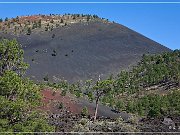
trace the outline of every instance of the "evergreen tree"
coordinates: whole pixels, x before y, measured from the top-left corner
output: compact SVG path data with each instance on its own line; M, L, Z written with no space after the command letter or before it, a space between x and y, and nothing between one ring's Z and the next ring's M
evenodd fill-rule
M0 43L0 53L1 59L0 64L1 64L0 87L0 101L1 99L0 106L1 110L0 117L0 131L3 132L45 132L54 131L54 127L50 126L47 122L45 114L39 111L38 111L34 109L41 105L41 96L40 91L38 86L28 79L24 78L21 78L18 71L23 70L23 71L27 68L27 64L23 62L23 52L16 40L11 40L3 39Z
M17 41L13 39L13 40L2 39L0 42L0 57L1 55L0 60L0 75L3 75L6 70L10 71L11 70L17 72L17 73L22 75L24 73L28 66L29 65L22 60L24 60L23 55L24 54L23 50L22 50L20 45Z
M7 16L5 19L6 23L8 20Z
M112 80L106 80L100 81L100 79L99 77L99 82L98 80L96 84L91 91L90 90L88 95L90 95L90 97L88 98L92 99L90 100L95 99L96 107L95 106L94 120L95 122L97 115L98 111L98 107L100 99L109 93L112 89Z

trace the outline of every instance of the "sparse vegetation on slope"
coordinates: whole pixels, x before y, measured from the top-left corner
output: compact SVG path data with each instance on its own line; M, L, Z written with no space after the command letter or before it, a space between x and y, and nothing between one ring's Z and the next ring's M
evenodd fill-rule
M99 18L97 15L93 15L73 14L69 14L59 15L51 14L49 15L42 15L26 16L18 17L10 19L6 18L3 22L2 18L0 21L0 30L7 34L8 33L13 33L16 35L22 34L26 32L27 31L26 35L31 35L31 32L35 31L40 28L45 30L46 31L51 31L55 28L61 27L73 24L74 23L84 22L88 22L96 20L101 20L105 22L108 22L108 20L103 18Z

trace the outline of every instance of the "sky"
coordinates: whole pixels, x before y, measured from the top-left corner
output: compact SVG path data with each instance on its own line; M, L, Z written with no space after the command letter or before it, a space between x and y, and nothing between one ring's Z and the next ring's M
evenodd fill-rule
M121 4L123 3L115 4L105 4L101 3L97 4L93 3L94 4L88 4L82 3L76 4L70 3L72 4L49 4L51 3L45 4L15 4L13 3L9 4L5 4L1 3L2 2L14 2L18 1L19 2L24 0L0 0L0 19L1 18L9 17L8 18L24 15L45 14L63 14L67 13L90 14L95 14L101 17L109 19L110 21L114 21L123 25L138 32L155 41L171 49L180 49L180 5L180 0L172 0L175 2L179 2L179 3L153 3L149 4L145 3L131 3ZM48 0L28 0L34 2L48 2ZM148 2L146 1L152 2L156 0L136 0L139 2ZM81 0L76 0L76 2L88 2L88 0ZM159 0L159 2L168 2L171 0ZM100 2L108 2L107 0L95 0ZM66 2L75 2L75 0L66 0ZM116 2L121 0L110 0ZM59 0L53 0L54 3ZM129 2L134 1L132 0L127 0ZM89 1L93 2L94 0L89 0ZM122 2L128 2L125 0ZM28 2L27 0L23 1Z

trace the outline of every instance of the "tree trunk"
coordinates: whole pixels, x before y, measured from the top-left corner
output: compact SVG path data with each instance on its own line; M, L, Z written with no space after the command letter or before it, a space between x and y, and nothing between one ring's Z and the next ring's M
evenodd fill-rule
M94 121L95 121L97 117L98 106L99 96L96 101L96 105L94 117Z

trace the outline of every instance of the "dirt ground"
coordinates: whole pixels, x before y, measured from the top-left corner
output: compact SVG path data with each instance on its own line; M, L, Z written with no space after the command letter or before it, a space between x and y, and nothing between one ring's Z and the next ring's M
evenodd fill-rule
M70 94L69 93L64 96L61 95L61 91L59 90L55 91L51 89L45 89L41 91L43 92L42 93L43 97L42 101L44 105L40 107L39 108L44 111L51 112L49 113L57 114L61 112L62 111L58 108L60 103L62 102L64 107L71 113L75 115L80 114L81 114L82 108L86 106L88 109L89 115L92 116L94 115L95 107L95 103L92 103L87 100L83 98L77 98ZM115 112L109 107L105 106L101 104L99 104L98 112L98 116L101 117L113 118L117 118L121 116L122 118L126 120L130 116L126 113L122 112Z

